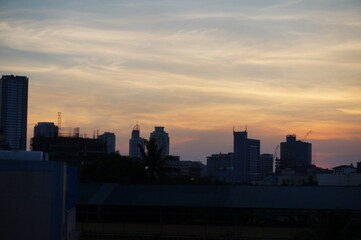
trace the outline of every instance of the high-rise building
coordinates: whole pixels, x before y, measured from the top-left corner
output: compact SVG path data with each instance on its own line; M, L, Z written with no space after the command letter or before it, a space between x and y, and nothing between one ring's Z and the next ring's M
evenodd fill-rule
M265 178L269 176L273 173L273 154L261 154L260 157L260 180L262 180Z
M52 122L38 122L38 123L34 128L34 137L38 137L51 138L58 137L59 128Z
M104 134L98 136L98 139L102 140L105 143L106 147L106 153L114 153L115 151L116 141L116 137L114 133L106 132L102 133Z
M140 145L143 149L144 147L144 139L140 137L140 128L139 124L136 124L133 128L131 135L131 139L129 141L129 156L132 158L142 158L141 152L140 149Z
M158 148L163 147L162 154L160 155L165 156L169 156L169 137L168 133L164 131L164 127L160 126L156 126L154 131L150 134L150 138L156 139L156 144Z
M28 78L24 76L4 75L0 80L0 108L1 112L0 117L0 134L3 135L4 142L8 144L11 149L26 150L27 117L28 101Z
M242 182L246 181L259 180L260 176L260 140L250 139L249 140L247 131L239 132L233 132L234 138L234 144L233 167L233 173L232 180L236 182Z
M287 135L286 140L287 141L280 144L281 160L283 163L284 167L301 166L306 166L311 165L312 159L312 147L311 143L305 142L298 140L296 140L296 135Z

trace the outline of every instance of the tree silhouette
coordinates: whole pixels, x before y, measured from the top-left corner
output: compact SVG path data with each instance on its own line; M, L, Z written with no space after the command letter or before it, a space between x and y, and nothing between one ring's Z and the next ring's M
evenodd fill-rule
M118 153L112 153L100 157L97 161L85 163L84 165L80 170L79 178L80 182L98 182L119 183L132 184L143 183L147 182L147 176L143 164L138 161L135 161L127 156L122 156Z
M148 177L153 181L157 181L160 177L166 176L165 175L168 170L168 163L174 159L170 156L163 156L162 153L165 147L164 145L158 146L155 138L150 138L150 140L145 140L145 147L144 147L140 144L138 144L142 156L141 160L144 165L148 173Z

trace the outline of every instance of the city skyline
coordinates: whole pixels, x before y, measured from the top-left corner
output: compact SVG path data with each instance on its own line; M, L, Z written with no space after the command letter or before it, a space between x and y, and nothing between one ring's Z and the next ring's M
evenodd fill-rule
M277 145L285 140L286 134L297 134L297 139L302 139L311 128L313 133L307 138L313 147L313 160L318 166L329 167L361 161L361 129L361 65L361 21L359 1L230 1L225 3L218 1L64 1L14 1L2 0L0 4L0 74L28 76L29 80L28 136L32 137L32 130L37 122L56 122L57 112L62 112L62 126L79 127L90 136L94 129L98 129L102 132L114 132L117 137L117 148L123 154L127 154L129 137L132 128L138 120L142 128L142 136L148 136L155 126L165 126L170 136L170 154L179 155L184 159L203 161L212 153L232 152L232 126L242 132L247 124L253 138L261 140L261 153L273 153Z

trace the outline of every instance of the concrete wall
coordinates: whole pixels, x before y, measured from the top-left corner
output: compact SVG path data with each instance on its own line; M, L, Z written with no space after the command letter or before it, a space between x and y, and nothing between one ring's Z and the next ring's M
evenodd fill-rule
M357 186L361 185L361 174L359 173L353 173L349 174L342 175L334 174L317 174L317 179L318 185L322 185L335 186Z

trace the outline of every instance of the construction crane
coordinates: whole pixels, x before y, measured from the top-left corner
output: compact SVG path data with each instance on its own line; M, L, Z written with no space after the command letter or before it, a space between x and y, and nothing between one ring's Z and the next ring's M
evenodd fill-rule
M58 128L61 129L61 112L58 112Z
M274 166L273 167L273 171L276 172L280 165L280 159L278 159L277 154L278 151L280 146L278 144L274 152L273 158L273 162Z
M311 135L312 130L309 130L305 136L302 140L303 141L305 141L309 135L310 133Z
M58 136L62 136L62 132L61 121L61 112L58 112Z
M280 146L278 144L277 146L274 153L273 158L274 162L277 158L277 152Z

